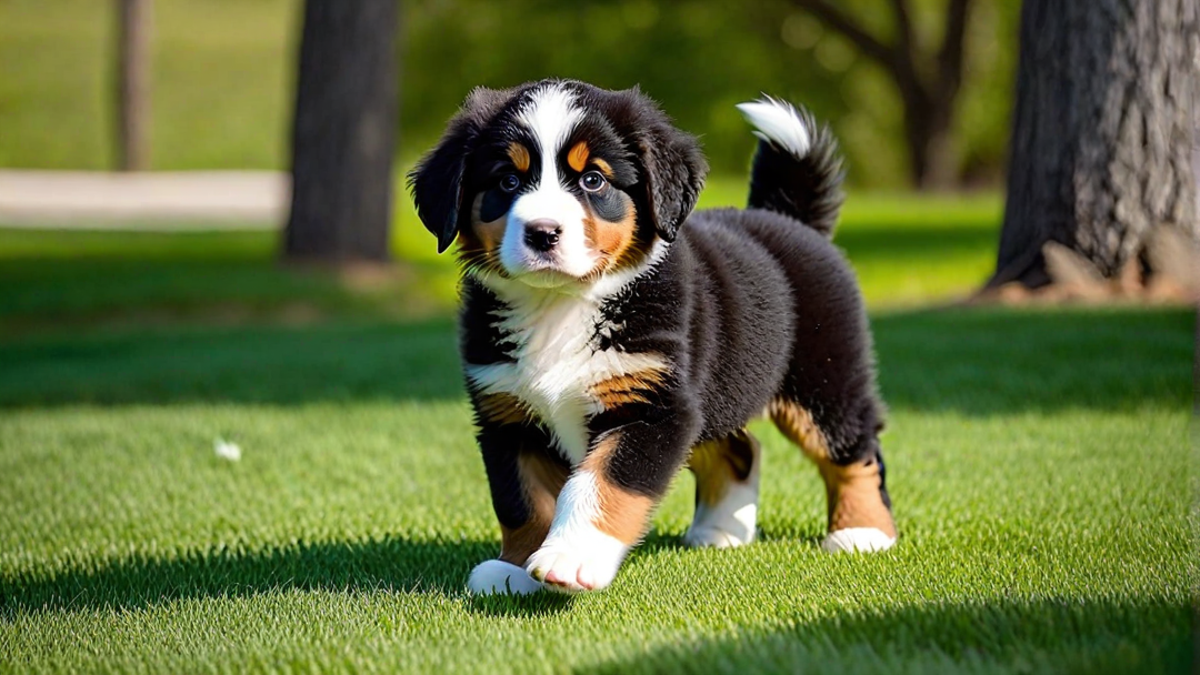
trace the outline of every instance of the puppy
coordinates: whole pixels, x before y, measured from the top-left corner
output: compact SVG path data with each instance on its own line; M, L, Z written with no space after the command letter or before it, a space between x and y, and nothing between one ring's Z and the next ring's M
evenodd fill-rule
M460 348L481 451L503 540L499 558L477 565L467 583L474 593L528 593L544 588L567 591L599 590L610 585L627 553L645 534L653 511L678 471L686 466L696 474L696 510L684 540L691 546L739 547L754 540L761 454L745 424L765 411L783 433L816 463L827 489L829 533L822 546L830 551L887 549L897 540L878 437L882 424L869 329L854 275L830 240L841 204L841 162L833 136L806 112L769 98L739 106L760 139L752 168L748 208L692 212L708 168L695 138L673 127L666 114L637 90L607 91L577 81L545 80L502 91L473 90L437 145L409 176L418 214L443 251L455 242L462 270Z

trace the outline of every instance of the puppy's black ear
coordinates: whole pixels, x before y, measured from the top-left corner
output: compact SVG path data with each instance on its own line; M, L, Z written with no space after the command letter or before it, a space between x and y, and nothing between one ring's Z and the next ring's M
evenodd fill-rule
M463 180L469 158L479 141L480 134L513 96L515 90L493 90L480 87L472 91L457 114L451 119L438 145L424 157L408 176L408 184L419 216L426 228L438 238L438 253L444 252L454 241L459 230L459 220L465 198Z
M669 242L674 241L679 227L692 211L705 182L708 166L697 138L676 128L669 117L636 88L616 93L629 106L627 110L633 122L627 129L635 140L643 173L642 179L655 230L661 238Z

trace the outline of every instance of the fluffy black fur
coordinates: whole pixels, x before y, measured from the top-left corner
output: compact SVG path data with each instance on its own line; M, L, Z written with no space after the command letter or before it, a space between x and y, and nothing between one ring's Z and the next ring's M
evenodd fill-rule
M649 247L655 237L672 243L665 257L602 304L603 319L621 330L593 334L591 348L663 354L674 367L668 378L639 401L603 411L587 421L593 443L619 431L621 440L607 465L608 479L629 491L659 499L696 444L734 434L776 400L791 401L810 413L828 445L829 460L838 464L882 459L876 434L882 429L882 405L877 395L870 332L854 274L830 240L841 203L841 164L832 135L801 112L811 143L808 153L798 158L766 141L760 142L753 166L748 210L710 210L690 215L708 170L696 139L674 128L667 117L637 90L607 92L579 83L567 83L588 113L578 129L619 171L614 184L631 196L637 206L638 245ZM478 90L471 95L438 146L413 173L411 183L420 216L444 250L465 226L463 203L488 186L487 166L514 135L510 115L535 84L501 92ZM561 463L544 422L533 415L522 425L488 422L481 414L479 436L498 518L509 529L519 528L530 515L518 481L516 454L534 449ZM514 361L513 347L495 319L505 305L485 283L467 275L462 289L461 348L465 364L482 365Z
M819 126L809 111L799 109L797 113L811 140L810 148L804 156L798 158L769 141L760 141L753 164L748 208L764 209L795 218L831 239L844 197L840 188L844 175L836 142L828 126Z

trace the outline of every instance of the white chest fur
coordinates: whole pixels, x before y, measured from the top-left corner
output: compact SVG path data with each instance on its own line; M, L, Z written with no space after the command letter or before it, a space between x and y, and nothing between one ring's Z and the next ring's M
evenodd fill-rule
M604 319L597 301L552 293L517 300L496 317L496 323L513 347L514 362L486 365L466 364L466 375L483 394L505 393L517 397L549 428L563 456L575 466L583 461L589 446L588 420L604 408L592 393L593 386L604 380L664 366L661 357L654 354L633 354L614 349L599 349L600 337L621 329Z

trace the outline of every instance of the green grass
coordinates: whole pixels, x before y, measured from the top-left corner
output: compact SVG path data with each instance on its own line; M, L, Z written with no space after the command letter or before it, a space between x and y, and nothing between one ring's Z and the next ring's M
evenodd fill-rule
M498 537L458 375L452 325L440 301L418 306L433 287L448 287L445 264L422 254L397 278L375 286L276 267L267 234L0 233L0 672L521 672L1184 673L1190 670L1198 559L1192 367L1196 313L1180 309L910 309L913 302L968 292L986 273L994 245L996 204L991 200L927 204L897 197L850 206L839 239L850 253L871 298L883 393L891 409L884 447L902 541L893 551L875 556L828 556L817 550L824 523L823 489L816 473L776 432L756 422L766 453L759 543L736 551L691 551L678 545L691 515L691 477L682 475L654 520L654 531L606 592L579 598L471 599L462 589L471 566L498 551ZM218 436L241 444L243 459L231 464L212 452ZM729 182L708 199L740 201L740 188Z
M308 322L318 317L422 316L450 311L455 301L456 273L451 255L437 256L434 238L421 226L405 193L397 191L393 249L402 263L395 279L353 284L336 277L288 269L276 263L277 233L262 231L184 233L22 230L0 228L0 335L70 327L119 327L184 322L237 324L256 318ZM855 265L869 306L876 309L894 309L967 296L986 279L994 262L1001 206L995 195L930 198L854 194L849 197L835 241L846 250ZM701 197L701 208L744 204L745 177L714 177Z
M0 668L16 671L136 670L171 671L314 670L494 672L783 669L822 672L1186 672L1189 604L1196 572L1185 485L1192 316L1183 311L1028 312L962 311L887 315L875 319L884 392L893 410L885 443L902 542L894 552L874 557L830 557L816 550L823 523L822 491L816 473L774 432L757 427L767 447L761 543L739 551L688 551L676 544L690 514L689 478L683 477L655 520L655 531L608 592L575 600L474 601L461 590L470 566L495 552L498 538L458 382L450 323L333 325L306 329L267 327L18 341L0 350L0 609ZM211 444L218 435L242 444L245 458L235 465L214 457Z
M151 95L150 164L153 169L238 168L281 168L286 160L286 132L290 114L294 41L298 33L300 4L295 0L157 0L153 4ZM114 65L114 3L91 0L5 0L0 3L0 130L0 167L52 169L105 169L112 168L114 123L111 100L111 81Z

